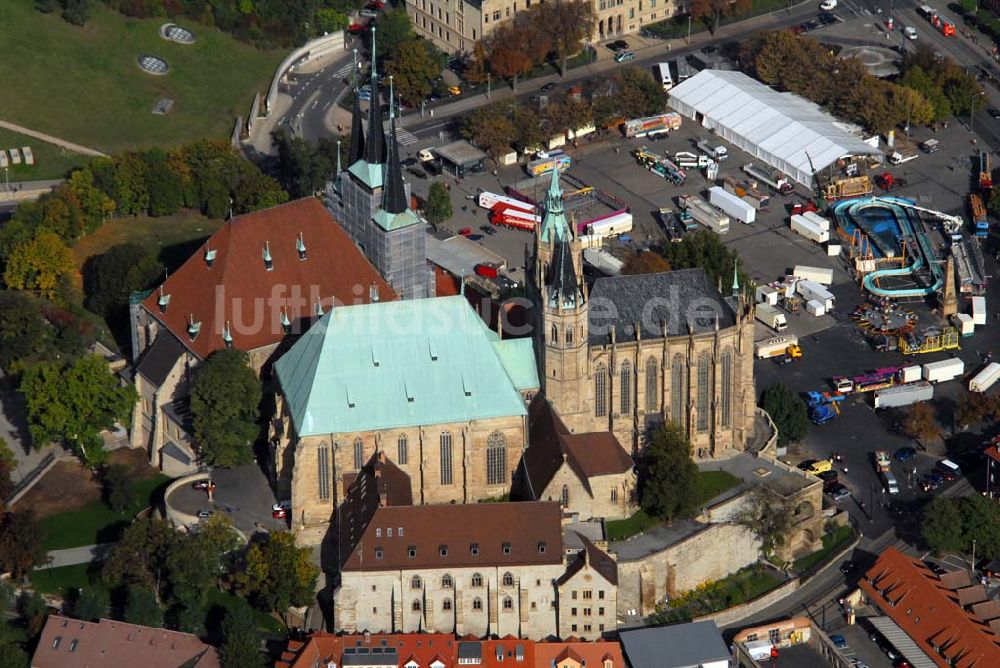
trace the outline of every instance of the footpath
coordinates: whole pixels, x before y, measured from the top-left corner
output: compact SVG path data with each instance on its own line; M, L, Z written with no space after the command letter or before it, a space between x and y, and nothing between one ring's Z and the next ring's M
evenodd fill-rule
M29 128L5 121L0 120L0 127L12 131L29 136L83 155L98 157L108 157L107 155L95 149L87 147L52 136Z

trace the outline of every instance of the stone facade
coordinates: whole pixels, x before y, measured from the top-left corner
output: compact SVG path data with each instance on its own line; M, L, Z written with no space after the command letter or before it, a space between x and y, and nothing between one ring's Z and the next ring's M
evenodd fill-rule
M581 522L595 518L610 519L623 519L631 516L638 509L635 501L636 475L632 469L622 473L587 478L587 485L570 466L564 463L539 496L539 500L560 501L568 513L575 515Z
M562 564L520 566L489 566L454 569L422 569L418 571L354 572L344 573L334 597L334 618L338 630L350 632L370 631L427 632L470 634L480 637L495 635L539 639L557 634L557 594L553 582L565 572Z
M565 576L558 582L559 622L558 636L562 638L575 637L585 640L596 640L601 638L603 634L617 628L617 609L618 589L617 582L609 581L586 559L581 568L567 577Z

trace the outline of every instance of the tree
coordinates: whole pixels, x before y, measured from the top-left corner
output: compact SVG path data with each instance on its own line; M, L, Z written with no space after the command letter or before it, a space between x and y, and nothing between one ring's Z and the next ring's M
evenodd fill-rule
M39 593L35 591L23 591L17 602L18 611L22 621L30 636L34 637L40 633L48 614L48 607L45 601Z
M281 185L295 198L310 196L322 189L333 171L333 165L326 153L322 153L311 143L301 138L294 137L283 127L272 132L272 144L276 147L278 155L277 177Z
M117 316L121 320L125 315L129 297L132 292L149 289L163 276L164 268L146 249L136 243L126 243L113 246L102 254L91 258L84 264L83 275L85 305L88 309L107 318Z
M110 605L110 597L106 589L99 587L86 587L79 590L75 601L73 605L73 613L76 618L88 621L96 621L107 616L107 612Z
M147 151L142 155L146 165L146 180L149 199L148 214L153 217L175 214L184 204L184 184L180 175L169 161L167 152L159 147Z
M956 420L963 430L967 430L969 426L976 425L988 421L995 421L1000 420L1000 395L975 392L966 392L962 397L956 410Z
M496 76L511 80L512 88L516 90L518 78L523 75L528 73L535 64L530 55L529 38L523 26L517 25L513 22L502 23L494 32L490 44L490 69Z
M593 3L586 0L570 0L565 2L549 3L541 3L530 8L528 12L536 12L541 21L536 24L548 26L552 41L552 52L559 63L561 76L565 76L567 58L580 51L586 41L595 31L596 16Z
M628 66L616 71L612 78L619 115L629 118L648 116L661 112L666 105L667 96L662 87L661 83L654 79L649 68L643 68Z
M3 276L5 284L12 289L29 291L54 301L57 296L60 280L75 269L71 252L56 234L46 232L40 234L35 238L14 248L8 258Z
M650 251L636 252L629 253L626 257L621 273L627 275L658 273L670 271L671 268L669 262L660 254Z
M424 210L424 214L430 224L436 228L439 225L452 217L453 211L451 197L450 193L443 183L439 181L435 181L430 185Z
M975 541L976 549L976 554L991 560L1000 557L1000 510L995 501L977 494L961 498L960 510L962 517L962 525L964 529L963 544L963 551L971 548L971 544Z
M777 495L763 484L754 488L734 516L734 521L752 533L761 543L760 549L761 555L766 561L785 544L794 526L794 513L788 502Z
M664 256L672 269L702 268L707 274L712 284L731 285L738 258L736 252L726 247L718 235L707 230L700 230L691 234L686 234L680 243L667 244L663 249ZM739 280L741 285L747 285L747 277L740 271Z
M250 368L248 355L234 348L215 351L197 370L191 387L191 405L195 437L201 458L211 466L234 467L252 460L251 445L260 431L257 423L262 392L260 380Z
M804 437L808 429L808 410L802 398L790 390L783 383L776 383L763 391L760 404L761 408L768 413L775 425L778 433L778 445L786 445L797 441Z
M691 445L684 431L671 421L652 430L650 434L650 440L642 454L639 472L639 490L641 506L651 516L663 519L668 522L688 514L691 509L699 472L691 457Z
M345 13L329 8L321 8L316 11L314 20L316 29L319 34L331 33L346 29L349 24L349 18Z
M89 0L61 0L63 7L62 18L72 24L78 26L83 26L89 17L90 8L89 5Z
M930 548L939 554L961 550L964 546L963 520L959 500L954 498L938 496L925 508L921 529L921 533Z
M25 369L18 391L25 397L30 432L36 448L49 441L56 440L73 444L79 456L93 466L104 451L99 432L113 427L116 421L125 423L137 399L136 391L131 385L123 386L109 370L106 361L98 355L85 355L68 366L62 367L49 363L41 363Z
M166 558L170 597L185 608L194 609L204 608L207 603L207 594L223 575L231 553L239 546L240 541L228 519L224 517L216 517L205 523L196 534L174 543L168 550Z
M43 548L44 530L36 520L32 510L15 510L4 513L0 522L0 571L10 573L14 579L24 578L35 566L45 562L47 555Z
M475 42L472 54L469 58L463 73L463 77L468 84L475 85L480 85L488 82L488 58L485 45L481 39Z
M934 415L934 410L929 404L922 402L911 405L903 422L903 431L910 438L921 441L933 440L940 435L940 429L936 423Z
M380 12L374 23L376 34L376 55L378 60L389 59L394 59L400 45L405 42L414 39L415 35L410 18L405 11L387 11ZM366 35L365 40L370 47L370 36Z
M257 534L244 553L242 568L234 576L250 599L265 610L282 611L293 605L304 605L312 599L319 570L312 562L310 548L298 548L293 534L285 530L263 535Z
M8 641L0 644L0 664L6 668L28 668L29 664L29 657L23 648L16 642Z
M131 585L159 591L166 571L167 557L172 546L184 538L169 521L150 518L140 518L128 525L120 539L111 550L102 568L102 578L110 586Z
M120 513L136 504L137 496L129 469L121 464L114 464L104 469L104 492L105 500L110 508Z
M511 120L506 113L506 109L497 104L475 109L467 117L462 129L463 136L481 148L497 163L499 157L511 151L511 142L515 133L515 129Z
M128 588L128 592L124 609L124 620L129 623L156 628L163 627L163 612L158 601L156 592L149 588L133 586Z
M405 102L415 106L428 97L432 91L432 82L440 76L441 67L431 50L431 43L421 38L413 38L400 43L391 59L386 65L387 72L392 75L395 94Z
M510 108L511 121L515 129L513 140L514 146L522 153L544 148L549 136L543 129L541 119L536 108L522 104L517 104Z
M256 627L256 623L249 605L241 599L238 604L229 608L223 620L221 629L222 641L219 651L220 664L225 668L259 667L264 665L263 656L261 650L261 639Z
M0 291L0 368L9 372L15 363L24 360L36 358L51 338L51 329L45 320L41 306L38 301L23 293L11 291Z
M59 0L36 0L35 5L37 10L43 13L52 13L60 7L60 3Z
M899 81L900 85L913 89L922 95L930 104L933 110L932 120L944 120L952 116L953 112L950 101L939 86L921 66L915 64L906 69Z
M2 511L6 499L10 498L14 491L15 486L11 478L11 474L17 466L17 459L4 438L0 436L0 511Z

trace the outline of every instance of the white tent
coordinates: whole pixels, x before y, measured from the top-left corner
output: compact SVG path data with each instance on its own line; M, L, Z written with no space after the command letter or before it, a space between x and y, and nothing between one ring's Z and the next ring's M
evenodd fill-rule
M791 93L780 93L740 72L716 70L705 70L670 89L668 103L682 115L692 118L724 139L804 185L813 187L812 168L819 172L842 157L855 155L880 154L878 150L847 131L832 117L815 104Z

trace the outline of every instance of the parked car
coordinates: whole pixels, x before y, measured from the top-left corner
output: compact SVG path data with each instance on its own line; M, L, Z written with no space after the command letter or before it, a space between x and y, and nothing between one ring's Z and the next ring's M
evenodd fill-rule
M900 462L904 462L910 459L916 455L916 449L911 446L903 446L895 451L894 456L895 459Z
M484 225L479 228L482 232L488 235L492 235L496 234L496 230L492 226L488 225Z
M849 574L854 571L857 566L856 562L850 560L846 560L841 564L840 568L840 572L845 575Z
M467 235L467 238L472 241L478 241L483 240L484 236L480 234L469 234L471 235Z
M287 519L289 512L289 510L278 508L280 509L272 509L272 519Z
M367 8L360 10L360 16L367 18L376 18L378 15L378 11Z
M368 28L367 24L353 23L348 27L348 33L354 35L359 34L363 32Z
M831 469L831 470L820 473L818 477L826 483L836 483L839 479L839 475L837 471Z
M635 54L630 51L621 51L616 54L614 58L616 62L621 63L625 62L629 62L635 59Z
M832 462L827 459L822 460L818 460L812 463L810 467L806 469L806 472L811 474L816 475L832 470Z
M196 490L207 490L209 486L209 482L206 478L205 480L199 480L192 483L192 488Z
M837 7L839 1L835 0L824 0L820 5L821 10L829 11Z
M835 487L831 488L828 493L835 502L848 498L851 494L850 490L841 484L837 483Z
M556 87L555 83L550 82L544 85L540 89L542 93L547 93L551 91Z
M843 635L839 634L831 634L829 637L831 641L837 649L846 649L848 646L846 639Z
M941 485L944 479L940 473L934 472L930 472L923 477L920 484L922 491L927 492L933 491Z
M987 109L987 113L994 119L1000 119L1000 109L995 108L991 107Z
M917 40L917 32L914 27L909 26L903 27L903 32L906 38L912 40Z
M518 287L518 283L506 276L500 275L495 280L500 289L505 291L514 289Z
M629 45L626 40L620 39L615 41L608 44L607 46L610 50L615 52L628 49Z
M272 510L290 510L292 506L291 500L284 500L276 503L272 505Z
M463 93L460 86L449 86L448 89L449 94L453 96L459 96Z
M401 165L405 167L410 167L416 165L419 161L413 157L409 157L401 161Z
M206 519L211 517L215 512L212 510L203 509L203 510L198 511L197 516L200 519Z
M459 235L465 236L467 237L473 234L473 231L471 227L464 227L466 228L461 228L458 232Z
M838 18L834 15L826 12L822 12L818 14L817 19L821 24L826 25L830 25L837 22Z

